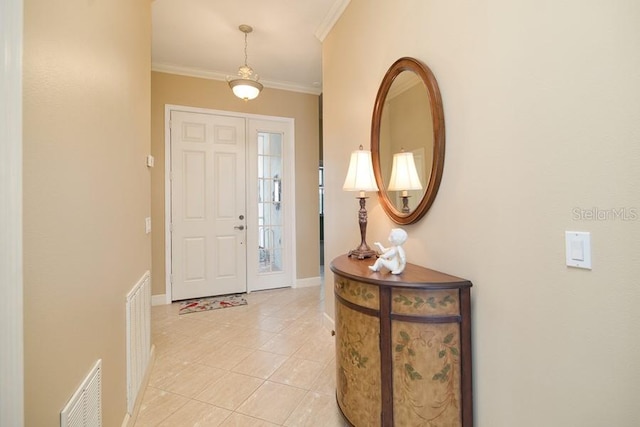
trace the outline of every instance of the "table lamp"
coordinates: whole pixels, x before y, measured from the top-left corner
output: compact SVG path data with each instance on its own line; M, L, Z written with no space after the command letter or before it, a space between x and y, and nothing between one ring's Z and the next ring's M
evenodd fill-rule
M359 219L361 242L359 246L348 253L348 257L355 257L359 259L363 259L372 257L376 255L375 251L369 248L366 242L367 212L365 207L366 199L365 192L370 191L378 191L378 189L372 167L371 152L363 149L361 144L359 149L352 152L347 175L343 185L343 190L348 191L358 191L359 195L356 197L360 200Z

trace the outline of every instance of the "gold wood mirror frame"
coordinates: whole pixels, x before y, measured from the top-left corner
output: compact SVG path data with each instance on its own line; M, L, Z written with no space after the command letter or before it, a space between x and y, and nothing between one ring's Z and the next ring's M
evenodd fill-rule
M378 91L375 102L372 119L371 144L372 160L376 182L379 188L378 194L381 205L391 220L398 224L405 225L415 223L424 216L434 201L442 178L445 150L445 130L442 100L438 85L434 75L426 65L416 59L408 57L403 57L394 62L385 75ZM385 135L390 134L386 128L391 125L387 123L383 125L383 110L388 101L390 90L394 81L399 80L395 86L407 84L399 82L405 78L397 78L403 73L414 74L421 83L419 90L424 91L424 97L428 98L428 106L425 111L424 120L427 125L431 125L423 143L418 140L421 152L426 152L425 158L430 156L431 162L427 162L422 190L416 198L415 207L406 212L399 208L397 202L393 202L387 189L389 167L385 165L390 164L389 142L382 138L381 131L385 131ZM396 128L402 128L403 123L394 123ZM394 144L401 147L404 141L399 141ZM408 115L417 111L410 111Z

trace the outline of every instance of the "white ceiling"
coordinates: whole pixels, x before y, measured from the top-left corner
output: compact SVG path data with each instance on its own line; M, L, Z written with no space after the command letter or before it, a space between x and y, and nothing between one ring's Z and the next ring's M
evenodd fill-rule
M321 93L321 42L349 3L349 0L155 0L152 4L152 66L154 70L223 80L228 76L235 76L240 66L244 64L244 34L237 28L241 23L253 26L253 32L248 35L248 64L260 77L260 81L264 86L315 94Z

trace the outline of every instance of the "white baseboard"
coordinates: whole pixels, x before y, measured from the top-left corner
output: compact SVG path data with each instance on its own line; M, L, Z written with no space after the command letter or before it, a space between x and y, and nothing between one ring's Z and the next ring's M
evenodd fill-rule
M299 279L296 280L296 288L310 287L314 286L318 286L322 284L322 281L320 276L316 277L314 277Z
M167 304L166 294L160 294L156 295L152 295L151 300L151 304L152 306L165 305Z
M331 331L335 331L335 324L334 319L332 319L327 313L323 313L323 327Z

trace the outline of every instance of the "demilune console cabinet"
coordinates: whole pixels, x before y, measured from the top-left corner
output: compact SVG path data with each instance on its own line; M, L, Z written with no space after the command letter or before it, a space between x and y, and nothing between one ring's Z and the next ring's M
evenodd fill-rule
M358 260L344 255L333 260L330 267L334 275L336 349L336 398L343 415L354 426L380 426L473 427L471 352L470 281L408 263L402 275L392 275L387 269L377 273L369 270L372 260Z

